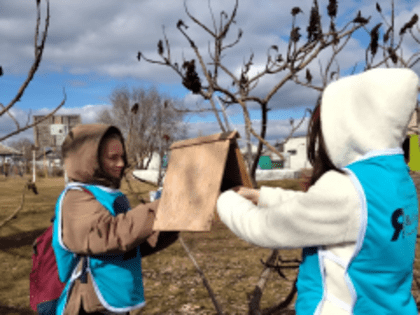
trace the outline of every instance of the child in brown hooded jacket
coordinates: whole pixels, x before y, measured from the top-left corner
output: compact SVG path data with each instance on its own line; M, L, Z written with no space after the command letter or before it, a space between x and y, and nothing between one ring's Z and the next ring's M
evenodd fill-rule
M125 196L118 190L127 162L123 138L121 133L116 127L100 124L80 125L72 129L63 144L62 149L65 168L70 182L57 202L53 244L60 276L68 284L60 299L56 314L109 314L125 312L145 306L141 273L141 258L168 246L176 240L178 234L174 232L159 233L152 230L155 214L159 201L139 205L131 210Z

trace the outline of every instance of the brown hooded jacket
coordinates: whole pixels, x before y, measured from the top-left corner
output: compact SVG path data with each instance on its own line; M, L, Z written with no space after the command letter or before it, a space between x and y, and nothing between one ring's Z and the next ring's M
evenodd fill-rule
M76 190L69 190L62 201L62 224L63 242L72 252L82 255L112 254L126 252L139 245L143 257L166 247L173 243L176 239L178 234L169 232L160 234L152 230L155 214L159 201L146 204L140 204L126 213L118 215L114 217L88 192ZM120 136L124 148L123 136L116 127L100 124L78 125L70 131L63 144L62 148L65 168L70 181L101 185L116 189L120 187L120 179L116 180L106 174L100 165L101 140L107 135L114 133ZM106 310L99 301L94 291L91 279L89 275L86 284L76 280L66 307L65 314L77 314L82 306L87 313ZM128 164L124 155L125 165Z

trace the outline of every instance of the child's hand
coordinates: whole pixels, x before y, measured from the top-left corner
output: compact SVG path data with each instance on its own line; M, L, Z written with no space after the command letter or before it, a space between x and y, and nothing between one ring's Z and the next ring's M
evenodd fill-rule
M258 204L259 196L259 190L250 188L243 186L237 186L231 189L243 197L251 201L256 205Z

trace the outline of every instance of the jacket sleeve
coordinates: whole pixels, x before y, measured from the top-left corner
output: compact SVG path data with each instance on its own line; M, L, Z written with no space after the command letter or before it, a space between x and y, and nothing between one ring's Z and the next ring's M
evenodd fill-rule
M146 241L148 237L152 235L152 228L158 203L158 201L146 204L141 204L126 213L118 215L114 217L90 194L86 192L77 190L69 190L63 200L62 207L62 224L63 242L71 251L80 254L96 255L97 254L116 254L128 251Z
M345 242L355 242L359 231L360 213L361 206L358 194L352 182L348 176L334 171L328 171L306 192L302 192L266 187L261 188L259 201L257 206L233 191L228 191L220 195L217 204L218 213L222 221L239 237L256 245L269 248L296 248L337 244Z
M140 246L140 250L142 258L143 258L150 255L162 250L168 247L174 243L178 238L179 234L179 232L175 232L169 231L171 232L161 231L163 232L158 232L158 235L157 242L154 243L150 242L143 242Z

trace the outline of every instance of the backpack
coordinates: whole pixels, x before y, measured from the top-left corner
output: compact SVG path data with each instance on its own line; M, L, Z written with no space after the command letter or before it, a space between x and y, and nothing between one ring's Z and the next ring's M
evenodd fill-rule
M55 315L58 300L66 284L61 282L59 278L55 255L52 246L53 225L50 225L43 234L36 239L33 245L34 251L32 255L32 270L30 274L30 304L32 309L38 312L39 315ZM54 217L50 220L54 222Z

